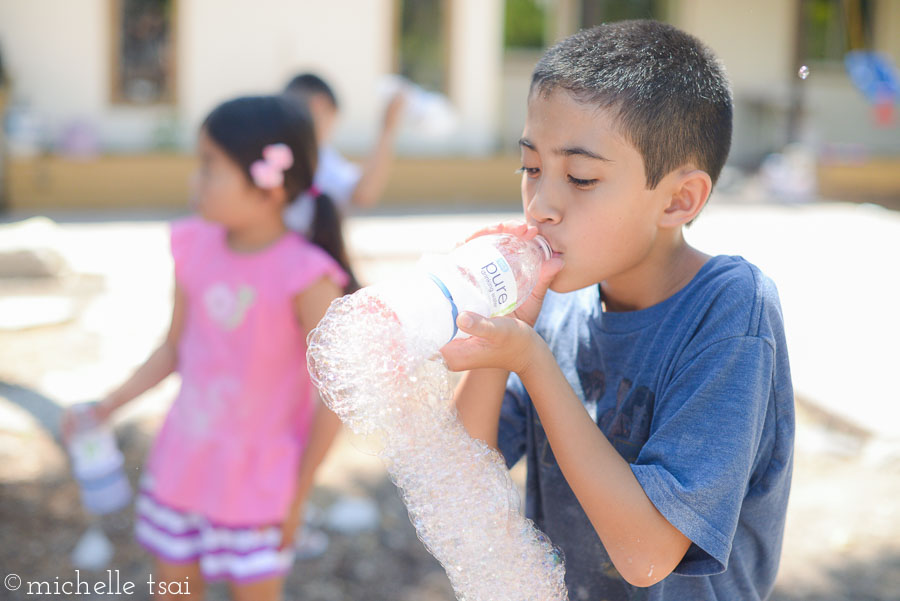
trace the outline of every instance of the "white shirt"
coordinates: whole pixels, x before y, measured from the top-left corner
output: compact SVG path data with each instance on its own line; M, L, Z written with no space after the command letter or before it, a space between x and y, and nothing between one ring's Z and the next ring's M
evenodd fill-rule
M339 211L344 212L349 208L352 195L361 177L362 172L359 166L349 161L333 148L329 146L319 148L318 166L314 178L314 185L322 192L328 195L334 202ZM303 191L296 200L286 207L284 213L285 224L292 230L305 234L307 233L314 217L314 199L309 196L308 191Z

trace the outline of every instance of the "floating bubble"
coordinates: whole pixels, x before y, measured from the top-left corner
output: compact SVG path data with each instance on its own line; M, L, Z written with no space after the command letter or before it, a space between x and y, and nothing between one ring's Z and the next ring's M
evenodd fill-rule
M804 65L799 68L798 74L798 78L799 77L804 80L808 78L810 72L809 68L805 65Z
M396 314L373 288L366 288L335 301L309 337L307 358L310 375L327 406L355 433L379 436L384 448L379 453L409 512L409 517L425 547L443 565L458 599L469 601L567 601L562 554L519 510L519 497L502 457L483 442L471 438L459 420L453 402L449 372L440 355L402 329Z

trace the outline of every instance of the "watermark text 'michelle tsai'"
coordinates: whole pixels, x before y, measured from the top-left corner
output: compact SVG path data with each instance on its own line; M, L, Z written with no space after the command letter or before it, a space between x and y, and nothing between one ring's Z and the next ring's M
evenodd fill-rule
M75 570L75 579L62 579L58 576L52 580L23 581L17 574L9 574L4 580L5 589L13 591L24 587L26 595L42 596L73 595L93 595L106 594L118 596L135 594L137 586L135 582L121 579L119 570L106 570L106 578L93 581L83 579L80 570ZM169 582L156 580L151 573L146 581L147 592L151 595L189 595L189 577L182 581Z

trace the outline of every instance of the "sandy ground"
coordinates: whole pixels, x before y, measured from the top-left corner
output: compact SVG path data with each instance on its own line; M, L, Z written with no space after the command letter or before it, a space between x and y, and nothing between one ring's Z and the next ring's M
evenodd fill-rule
M741 254L758 264L777 281L785 312L799 409L794 479L781 569L774 599L783 601L900 600L900 400L890 378L900 358L896 348L900 326L893 312L900 302L896 260L900 255L900 216L877 208L836 205L792 207L724 205L706 213L688 235L706 251ZM26 582L75 580L69 554L90 521L79 506L77 487L53 435L61 406L101 396L144 358L164 331L170 307L171 265L166 252L166 228L160 220L129 221L103 217L59 224L35 224L24 234L30 244L54 247L70 265L69 275L57 280L0 280L0 300L28 296L65 298L71 318L63 323L19 330L0 329L0 575L17 574ZM419 543L396 493L376 457L365 453L365 442L342 435L322 470L311 504L324 511L341 496L368 496L377 502L381 519L376 530L351 536L330 531L331 545L322 557L296 562L287 586L288 600L453 600L445 574ZM508 215L469 215L404 217L383 216L352 219L347 228L362 278L373 282L414 261L421 252L445 250L474 227ZM178 385L174 377L118 414L115 421L129 476L136 483L148 445ZM101 520L116 549L109 569L118 570L122 581L136 582L133 599L148 598L146 580L152 568L149 558L133 541L130 508ZM13 593L0 586L0 599L28 599L24 588ZM213 585L209 599L226 599L226 588ZM100 581L106 573L82 572L82 580ZM0 245L21 234L6 226ZM513 474L521 482L521 465Z

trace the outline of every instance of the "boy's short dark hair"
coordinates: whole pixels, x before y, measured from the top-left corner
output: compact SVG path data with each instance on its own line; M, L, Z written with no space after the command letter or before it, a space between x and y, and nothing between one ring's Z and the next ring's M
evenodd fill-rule
M290 94L295 94L306 97L315 94L320 94L324 95L336 110L338 107L338 102L335 94L330 86L320 77L312 73L303 73L294 77L286 86L284 92Z
M665 175L690 161L706 172L715 183L728 156L732 131L732 98L729 84L721 64L708 47L694 37L670 25L650 20L636 20L604 24L572 35L548 50L536 65L532 77L530 93L538 92L546 95L561 87L579 101L612 110L622 133L643 157L648 190L655 188Z

